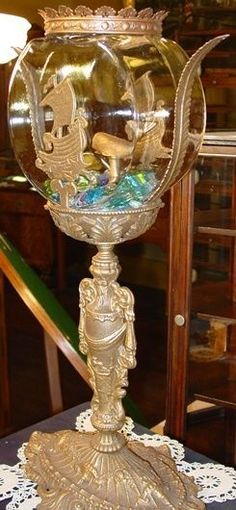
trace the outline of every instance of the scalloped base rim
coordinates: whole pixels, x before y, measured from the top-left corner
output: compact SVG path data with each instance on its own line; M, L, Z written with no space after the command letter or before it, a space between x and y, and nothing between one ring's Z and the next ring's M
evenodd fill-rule
M176 510L202 510L206 507L203 502L197 499L197 488L190 478L178 472L167 447L154 448L132 441L115 452L107 453L97 451L92 447L92 442L96 433L79 433L74 431L67 430L50 434L37 432L32 435L26 450L28 461L25 467L27 475L38 484L38 492L43 501L37 507L41 510L64 510L65 508L87 510L121 510L134 509L139 510L150 509L168 510L172 508Z

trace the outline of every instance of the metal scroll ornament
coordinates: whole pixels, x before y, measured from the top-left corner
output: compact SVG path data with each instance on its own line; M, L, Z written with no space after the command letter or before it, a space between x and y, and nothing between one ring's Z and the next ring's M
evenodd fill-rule
M152 225L162 204L161 195L188 171L200 148L205 128L205 103L198 72L202 59L223 37L208 42L188 60L183 50L175 43L161 38L161 26L166 12L153 13L149 8L137 13L131 6L116 13L112 7L102 7L93 12L89 7L79 6L75 10L61 5L57 11L48 7L41 13L45 22L46 38L31 41L19 57L12 76L9 101L9 124L16 156L27 177L47 200L47 207L57 226L69 236L97 245L98 253L93 258L91 267L92 279L86 278L80 283L80 320L79 327L80 349L86 355L93 395L92 402L94 433L66 431L50 434L33 433L27 448L28 463L26 469L28 476L37 482L42 501L37 508L59 510L72 509L125 509L193 510L205 508L197 498L197 488L190 479L178 472L168 450L148 448L133 442L128 442L120 432L125 418L122 402L128 383L127 370L135 367L134 298L130 290L118 284L119 264L113 252L114 245L142 234Z

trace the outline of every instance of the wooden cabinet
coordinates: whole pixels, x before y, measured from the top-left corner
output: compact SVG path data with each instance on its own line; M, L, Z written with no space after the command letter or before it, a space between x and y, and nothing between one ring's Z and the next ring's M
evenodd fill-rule
M222 7L218 5L204 6L204 2L199 2L199 6L193 6L192 11L191 23L186 23L178 33L178 39L180 43L190 55L200 46L206 41L218 35L227 34L230 36L222 42L207 56L202 65L202 70L201 77L205 91L207 107L207 126L209 130L218 128L223 129L234 129L236 124L236 25L235 21L236 17L236 7Z
M193 254L193 267L195 268L198 281L211 279L217 281L227 278L230 270L230 261L232 253L232 238L235 234L234 195L234 186L236 166L236 162L234 157L215 156L213 152L212 156L199 157L195 169L195 213L194 218L195 230Z
M220 145L220 135L218 135L216 144L211 140L212 146L205 144L196 166L172 191L171 206L169 304L168 308L169 318L169 335L167 415L166 433L183 441L186 437L186 408L188 403L195 399L214 404L225 409L225 423L228 432L225 436L225 463L236 464L236 276L236 189L235 185L236 173L236 137L231 137L230 145ZM201 168L201 178L196 180L196 168L199 173L199 164ZM213 180L212 169L218 169ZM191 377L192 371L195 375L193 387ZM194 198L199 207L194 211ZM193 267L195 269L194 282L192 284ZM200 245L207 249L198 251ZM210 249L212 245L214 249L213 257ZM197 244L197 250L193 247ZM193 323L195 328L193 335Z
M169 315L168 334L168 382L166 424L166 433L183 441L187 439L187 404L195 399L214 404L224 411L226 429L225 440L225 463L236 464L236 248L236 133L232 133L236 125L236 9L213 5L206 7L202 1L193 6L191 18L178 35L179 42L190 54L211 37L228 32L231 36L218 46L205 60L202 66L201 76L206 97L208 131L215 131L207 134L201 153L193 170L171 191L170 244L169 299L168 308ZM191 376L194 372L194 383Z
M190 344L190 361L200 363L199 369L206 367L212 362L218 367L218 375L210 383L203 380L193 389L195 398L223 407L225 411L226 426L231 433L226 437L225 448L225 461L231 464L236 463L236 343L236 209L235 205L236 191L235 185L236 179L236 136L234 143L235 154L227 157L223 156L218 157L213 154L217 151L217 147L209 156L205 156L202 163L206 165L207 173L212 166L218 173L218 178L210 183L211 189L208 194L209 198L209 206L205 211L199 210L195 213L195 232L194 241L203 243L205 239L208 244L207 259L198 271L199 276L192 288L192 313L203 330L202 339L198 336L198 345ZM199 188L198 183L195 193L195 201L198 196ZM227 154L227 146L224 150Z
M37 192L26 183L17 185L17 176L13 176L11 182L10 179L0 182L0 231L6 234L15 245L28 263L42 272L46 273L52 268L53 258L53 228L50 216L44 208L45 201L39 196Z

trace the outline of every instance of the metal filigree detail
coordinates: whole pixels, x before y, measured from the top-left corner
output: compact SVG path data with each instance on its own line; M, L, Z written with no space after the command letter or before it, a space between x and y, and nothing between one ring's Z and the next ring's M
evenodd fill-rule
M70 32L77 33L89 33L93 32L100 33L127 33L139 34L152 33L157 37L161 37L162 26L162 22L167 15L166 11L159 11L155 13L149 7L138 12L132 7L126 7L117 12L111 6L102 6L93 11L89 8L85 6L79 6L74 10L65 6L59 6L58 10L47 8L43 10L39 10L39 14L43 17L45 25L45 33L66 33Z
M143 207L138 209L127 211L106 212L86 210L74 210L67 208L63 209L60 205L53 204L48 202L47 207L56 225L66 234L78 240L83 240L91 244L99 244L104 243L117 244L130 239L134 239L148 230L154 222L159 210L164 204L159 198L158 200Z
M69 77L65 78L59 83L56 75L50 77L45 87L46 94L40 103L40 107L50 106L53 112L53 125L51 131L43 133L43 149L37 148L37 153L36 166L46 173L51 179L61 179L61 175L65 179L72 181L79 175L84 175L89 177L90 173L86 169L86 165L83 154L87 144L87 136L86 129L88 123L86 119L85 111L81 108L76 109L76 98L73 86ZM61 99L63 96L63 109L61 106ZM66 128L66 133L63 132Z
M30 108L32 137L37 157L35 163L36 167L45 172L51 180L51 190L59 193L61 207L68 207L70 197L76 194L76 188L74 184L74 193L71 194L73 181L85 177L90 185L95 186L97 182L97 174L85 160L85 151L88 146L88 122L85 108L77 107L76 94L71 79L67 77L59 81L57 75L50 76L43 90L45 96L42 98L38 75L29 63L22 61L20 65L24 82L26 87ZM134 147L134 143L107 133L98 133L93 137L92 145L97 151L101 150L103 155L108 155L109 164L108 173L108 187L116 184L120 176L119 163L120 159L130 157ZM44 110L48 105L53 113L53 120L51 131L45 131ZM61 105L61 97L63 97L63 109Z
M93 277L82 280L80 284L80 320L79 325L80 349L87 357L87 362L90 375L90 382L94 392L91 404L93 412L92 420L97 432L89 434L67 431L51 434L34 433L29 442L26 453L28 461L25 468L27 476L38 484L38 492L42 499L39 510L64 510L65 508L87 510L155 510L204 510L204 504L197 499L197 487L189 478L178 472L168 450L162 448L156 449L127 441L119 431L124 422L125 416L122 402L128 383L128 369L135 367L136 340L134 330L134 300L132 292L128 288L118 285L117 278L120 270L117 257L113 252L113 244L134 236L149 227L162 204L159 200L135 211L116 212L81 211L73 214L68 210L49 203L48 207L53 218L63 231L73 237L82 238L98 244L98 253L93 257L90 269Z
M79 329L80 335L80 348L87 357L91 385L94 391L92 402L92 422L98 432L93 433L83 433L67 430L51 434L33 433L26 449L27 462L25 468L27 476L38 484L38 492L42 499L38 510L104 510L155 510L203 510L206 506L197 499L197 488L190 478L178 472L167 447L154 448L145 446L141 443L127 440L118 430L122 427L125 417L122 401L128 381L127 377L128 369L134 368L136 362L135 357L136 343L133 325L134 319L134 298L130 290L119 285L116 280L119 273L118 259L109 244L98 245L99 250L92 260L91 271L93 279L86 278L80 283L81 309Z
M117 258L114 254L110 245L101 246L97 255L93 257L90 269L94 280L87 278L81 281L79 289L80 293L80 321L79 325L80 343L80 349L87 357L87 362L90 374L90 382L94 392L91 404L93 412L92 421L95 428L101 432L116 432L123 426L125 417L122 400L126 393L125 389L128 384L127 372L129 368L134 368L136 364L135 358L136 344L133 325L134 319L134 300L132 292L127 287L121 287L116 281L120 270ZM95 448L105 451L113 450L121 447L119 443L114 445L111 440L109 449L109 438L107 434L105 442L102 434L100 444Z
M116 14L116 10L109 6L103 6L98 8L95 11L95 15L98 16L104 17L115 16Z
M58 8L58 12L59 16L64 17L73 16L73 11L70 7L62 5L61 4Z
M89 7L80 5L76 8L75 8L74 12L78 17L82 17L91 16L93 15L93 10L90 8Z
M154 86L150 77L150 71L147 71L134 82L133 88L129 87L127 91L122 98L122 100L130 99L134 102L136 100L137 109L139 117L139 127L137 132L137 123L133 120L129 120L126 125L126 132L129 139L133 139L135 131L137 134L137 140L132 158L133 164L141 162L145 165L149 165L158 158L171 158L170 149L163 144L163 139L166 129L166 122L163 114L164 110L164 101L161 99L157 101L155 99L155 91Z
M183 70L178 84L175 101L174 128L174 135L171 153L171 158L157 191L154 191L150 198L151 200L155 196L161 196L175 181L180 173L190 144L198 154L203 138L205 127L205 125L202 132L198 134L189 133L190 121L191 95L195 79L196 79L199 67L205 56L218 44L228 36L226 35L222 35L210 40L197 50L188 61Z
M128 510L203 510L205 507L204 503L197 499L197 488L189 477L177 472L174 462L170 456L168 448L164 446L159 448L148 447L136 442L129 442L127 446L109 455L95 450L90 443L95 434L83 433L68 430L49 434L38 432L34 432L26 449L26 454L29 462L26 466L26 475L38 484L38 491L43 501L38 505L38 510Z

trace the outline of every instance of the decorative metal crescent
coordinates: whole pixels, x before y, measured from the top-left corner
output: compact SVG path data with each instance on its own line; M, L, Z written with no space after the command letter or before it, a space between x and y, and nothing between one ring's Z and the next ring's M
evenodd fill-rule
M183 70L178 84L175 101L174 126L174 137L172 147L172 155L169 163L163 177L157 190L154 191L149 200L162 195L174 182L177 177L180 173L191 137L191 133L189 133L190 119L191 95L194 82L199 66L204 58L215 46L229 36L227 34L222 36L218 36L207 42L195 52L186 64ZM203 138L204 130L199 136L198 144L201 145Z

